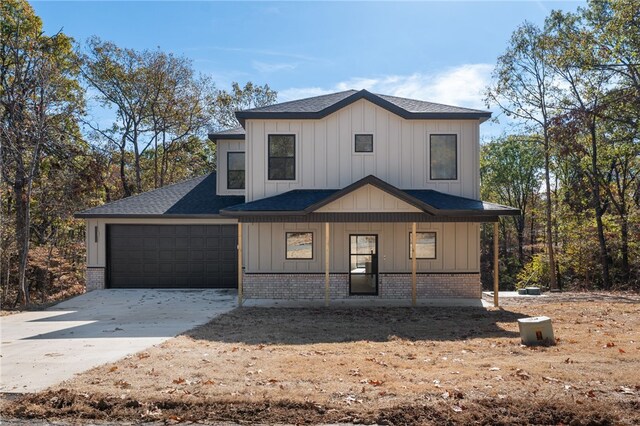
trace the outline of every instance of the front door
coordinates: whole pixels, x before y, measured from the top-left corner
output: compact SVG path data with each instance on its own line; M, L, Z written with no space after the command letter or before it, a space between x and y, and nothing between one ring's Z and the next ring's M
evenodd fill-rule
M377 243L377 235L350 235L349 253L350 267L350 295L378 295L378 266Z

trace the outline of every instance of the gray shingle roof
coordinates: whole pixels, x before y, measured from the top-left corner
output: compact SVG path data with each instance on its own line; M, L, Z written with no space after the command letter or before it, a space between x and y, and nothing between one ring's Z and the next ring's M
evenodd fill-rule
M291 215L308 214L329 203L359 188L369 184L377 187L421 209L428 214L438 216L481 216L516 215L520 213L518 209L468 198L443 193L433 190L401 190L373 176L368 176L343 189L309 190L298 189L259 200L226 208L221 211L222 215L236 217L265 214L274 214Z
M238 139L245 140L245 131L243 127L239 126L238 127L230 129L223 130L218 132L210 133L208 134L210 140L215 141L219 139Z
M296 100L276 104L263 107L255 108L242 111L243 112L288 112L286 113L298 112L302 113L307 112L319 112L357 93L357 90L348 90L346 91L334 93Z
M216 196L216 173L211 173L206 175L191 179L92 208L79 212L75 216L79 218L122 217L199 217L218 216L221 209L244 202L244 196Z
M490 111L465 108L440 104L436 103L393 96L374 94L365 90L349 90L341 92L281 103L273 105L236 112L236 117L243 126L246 119L320 119L360 99L365 99L406 119L478 119L485 122L491 115Z

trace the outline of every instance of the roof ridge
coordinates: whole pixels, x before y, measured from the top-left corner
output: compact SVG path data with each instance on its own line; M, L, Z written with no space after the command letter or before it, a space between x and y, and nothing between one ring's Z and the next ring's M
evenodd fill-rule
M211 172L206 174L177 182L147 191L136 194L106 203L86 209L80 212L81 213L87 212L96 208L102 208L100 207L111 206L123 202L127 202L133 199L138 198L141 196L151 194L180 184L184 184L192 181L198 179L203 179L217 172Z
M281 102L275 104L262 106L244 110L238 110L241 112L250 112L277 105L279 106L294 103L331 96L333 96L349 92L357 93L360 91L353 89L348 89L343 91L327 93L319 95L313 96Z

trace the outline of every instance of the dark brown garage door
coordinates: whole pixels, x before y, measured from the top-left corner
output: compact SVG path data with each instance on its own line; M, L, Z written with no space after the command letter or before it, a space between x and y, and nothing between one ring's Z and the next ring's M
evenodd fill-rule
M233 225L108 225L108 279L110 288L237 288L237 228Z

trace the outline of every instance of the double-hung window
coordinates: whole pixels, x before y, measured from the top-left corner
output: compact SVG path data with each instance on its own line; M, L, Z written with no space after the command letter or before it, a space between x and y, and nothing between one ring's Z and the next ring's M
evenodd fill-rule
M227 189L245 189L245 152L227 152Z
M268 135L268 180L295 180L295 135Z

